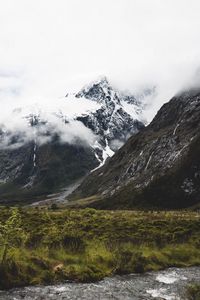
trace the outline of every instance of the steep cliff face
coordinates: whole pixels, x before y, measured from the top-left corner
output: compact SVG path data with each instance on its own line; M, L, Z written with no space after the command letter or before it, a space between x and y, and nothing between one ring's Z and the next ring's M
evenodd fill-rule
M31 202L36 201L49 194L59 191L62 187L66 187L85 175L92 169L100 165L94 156L94 152L91 148L76 145L64 144L55 141L50 143L46 143L38 147L37 148L33 142L16 149L8 150L1 150L0 153L0 203L7 204L21 202Z
M200 94L199 90L194 90L185 92L175 97L169 102L162 107L150 125L134 136L130 138L122 148L101 168L85 179L83 183L75 193L72 198L81 198L96 195L97 200L89 205L104 208L155 207L172 208L187 207L200 202L199 196L200 188L200 160L199 156L200 134Z

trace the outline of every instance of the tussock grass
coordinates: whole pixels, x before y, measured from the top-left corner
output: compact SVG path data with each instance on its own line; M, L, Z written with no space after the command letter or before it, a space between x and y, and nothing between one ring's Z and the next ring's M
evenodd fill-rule
M136 272L140 273L152 270L157 270L173 266L182 267L200 265L200 214L192 212L169 212L111 211L97 211L93 209L52 211L44 209L20 209L23 230L26 234L26 241L20 246L11 247L8 252L5 264L0 266L0 289L33 284L49 284L69 280L81 282L88 282L100 280L107 276ZM3 225L11 213L11 209L1 208L0 215L0 221ZM2 255L2 250L0 246L0 255Z

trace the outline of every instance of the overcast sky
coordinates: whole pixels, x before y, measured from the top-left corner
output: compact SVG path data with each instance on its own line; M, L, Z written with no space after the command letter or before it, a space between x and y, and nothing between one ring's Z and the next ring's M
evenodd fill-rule
M159 86L160 92L157 104L163 103L180 88L190 81L200 62L200 0L194 0L46 0L0 0L0 101L5 105L9 103L15 104L16 100L31 101L36 101L36 99L49 98L49 102L58 97L63 96L66 92L77 84L81 84L100 75L107 75L114 84L120 87L134 90L137 85L155 84Z

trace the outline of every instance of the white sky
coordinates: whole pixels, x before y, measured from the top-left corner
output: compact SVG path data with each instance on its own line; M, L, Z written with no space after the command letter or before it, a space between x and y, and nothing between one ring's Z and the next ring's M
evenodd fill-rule
M153 112L179 89L190 81L200 62L200 0L194 0L0 0L0 102L4 105L15 104L19 99L24 102L38 99L49 98L49 101L55 101L56 97L63 96L66 92L77 84L80 85L90 79L94 79L98 75L107 75L115 85L132 90L139 85L157 84L159 88L159 97L153 105Z

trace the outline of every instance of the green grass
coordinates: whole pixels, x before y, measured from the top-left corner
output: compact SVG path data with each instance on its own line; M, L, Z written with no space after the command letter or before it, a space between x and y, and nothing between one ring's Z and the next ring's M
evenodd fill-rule
M186 295L186 299L189 300L200 300L200 285L198 284L191 284L193 285L189 285L187 288Z
M140 273L152 270L157 270L173 266L184 267L195 265L200 265L200 214L193 212L154 212L132 211L99 211L92 209L52 211L45 209L20 209L23 229L26 233L26 239L21 246L9 249L5 265L0 265L0 288L9 288L17 286L36 284L49 284L66 280L71 280L81 282L88 282L100 280L107 276L136 272ZM1 207L0 213L0 222L3 224L11 214L11 209ZM0 246L0 255L2 255L2 250Z

